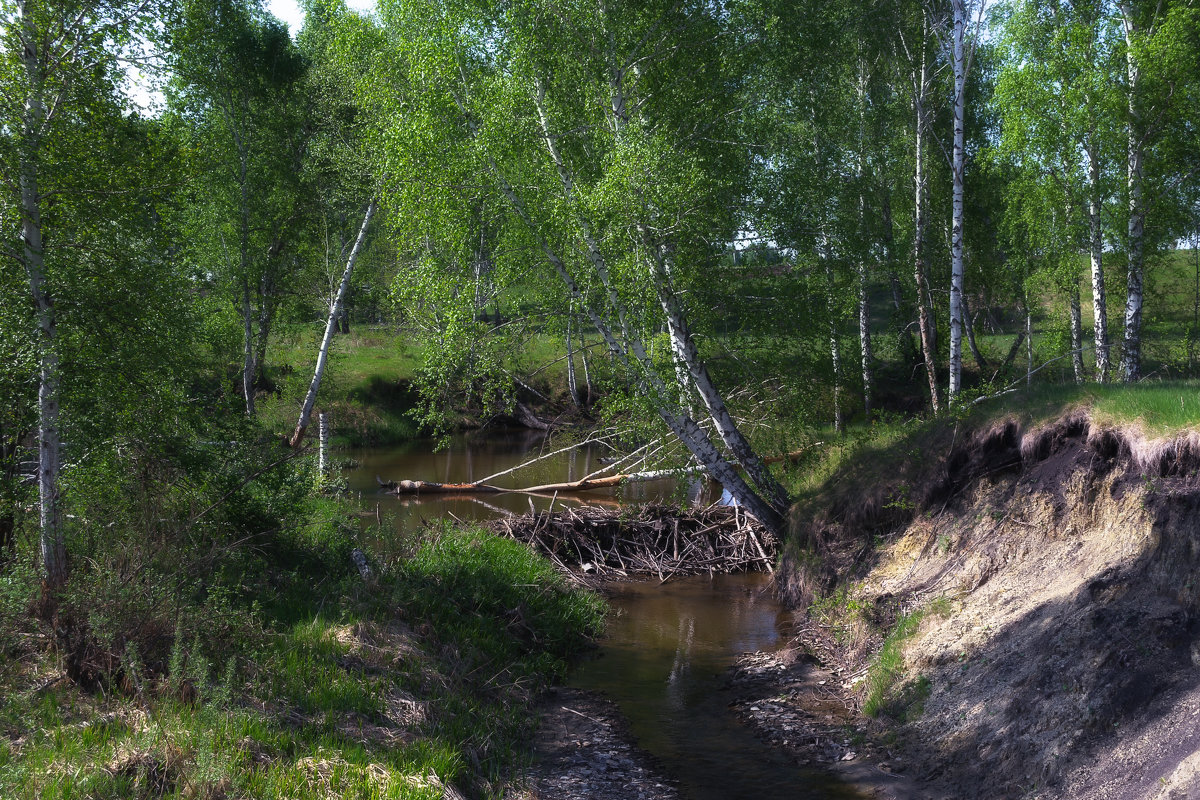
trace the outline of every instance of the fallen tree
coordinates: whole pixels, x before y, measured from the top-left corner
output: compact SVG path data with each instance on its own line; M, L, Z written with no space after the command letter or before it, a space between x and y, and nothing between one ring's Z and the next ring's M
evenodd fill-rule
M478 494L503 493L542 494L556 492L574 492L613 488L628 482L637 482L667 478L679 473L672 471L658 471L656 472L609 476L515 488L501 487L485 483L442 483L416 480L384 481L377 475L377 482L384 491L395 494Z
M698 467L645 471L641 472L601 476L602 470L578 480L543 484L525 487L503 487L488 483L490 479L516 471L527 464L522 465L474 482L458 483L446 483L418 480L385 481L380 476L376 476L377 483L383 491L397 495L414 494L486 494L505 493L546 494L558 492L576 492L614 488L629 483L644 482L704 473L705 469ZM763 463L770 464L798 461L808 450L800 450L783 455L763 459ZM531 464L541 459L535 459L526 463Z

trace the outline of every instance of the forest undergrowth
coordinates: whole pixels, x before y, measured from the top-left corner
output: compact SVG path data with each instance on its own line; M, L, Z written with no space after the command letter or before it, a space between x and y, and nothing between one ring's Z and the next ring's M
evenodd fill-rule
M524 753L536 693L563 674L569 658L586 645L602 624L603 601L566 583L550 564L521 545L480 530L437 525L386 536L364 529L339 501L311 495L312 464L304 457L266 471L191 526L146 532L107 526L72 537L72 577L50 609L40 595L32 543L24 541L0 577L0 791L4 798L428 798L492 795ZM156 514L145 497L114 499L107 510L129 526ZM350 554L367 536L373 545L367 577L358 572Z

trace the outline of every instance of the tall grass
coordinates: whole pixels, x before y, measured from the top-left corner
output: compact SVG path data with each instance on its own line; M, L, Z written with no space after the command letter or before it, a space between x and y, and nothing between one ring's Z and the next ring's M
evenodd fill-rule
M567 585L549 563L519 544L481 531L440 527L409 535L401 554L376 563L380 579L370 587L360 582L338 536L316 535L313 553L280 565L291 574L274 576L273 602L251 604L266 634L249 640L225 664L209 663L210 654L222 645L177 636L166 671L132 675L129 662L89 692L58 679L54 652L24 650L21 669L0 672L0 797L22 800L72 798L248 797L311 800L330 798L441 798L447 781L487 794L522 751L531 725L534 692L563 673L568 659L600 628L605 608L600 598ZM302 535L293 542L302 550L310 539Z

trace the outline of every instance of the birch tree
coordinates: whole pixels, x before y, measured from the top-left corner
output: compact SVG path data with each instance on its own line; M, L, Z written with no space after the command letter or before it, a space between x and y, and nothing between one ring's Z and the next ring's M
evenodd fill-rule
M1073 264L1073 254L1086 251L1090 267L1094 323L1095 381L1106 381L1110 370L1104 267L1103 214L1112 192L1111 170L1104 165L1119 161L1114 152L1119 133L1110 109L1119 88L1111 77L1118 34L1100 7L1086 3L1042 4L1017 1L1004 9L1002 20L1004 54L994 102L1001 118L1001 138L996 152L1011 163L1015 177L1005 193L1010 217L1021 219L1014 245L1050 254L1058 277L1055 284L1067 293L1074 368L1082 378L1082 328L1078 281Z
M294 448L299 446L305 435L323 377L328 355L329 347L341 316L345 298L355 266L363 247L377 204L372 200L364 215L358 235L348 255L344 272L335 295L331 302L322 340L319 349L314 374L304 400L296 428L289 441L289 445Z
M935 65L931 61L931 26L928 11L922 5L918 7L919 27L910 27L906 36L904 24L897 26L897 36L903 56L912 110L913 140L913 224L912 245L913 283L916 295L922 358L933 414L938 414L940 409L937 369L937 333L933 299L929 281L926 240L928 223L928 138L932 131L930 95L934 80Z
M965 111L968 56L966 34L968 24L966 0L951 0L952 18L951 56L953 68L953 120L951 169L953 186L952 203L949 359L949 375L948 396L953 403L962 387L962 345L964 329L963 306L964 270L964 180L965 158Z
M188 233L189 253L201 269L221 283L240 319L242 334L240 384L246 415L254 416L256 384L277 309L278 300L295 269L293 254L308 212L309 190L303 184L303 160L308 131L304 82L306 66L284 26L255 4L242 5L231 0L192 0L180 4L168 27L173 80L168 90L169 114L188 143L195 167L190 206L180 219Z
M39 3L17 0L0 4L0 35L4 40L0 74L0 176L5 194L0 206L6 209L3 255L22 271L35 327L29 339L37 365L37 436L40 551L46 591L53 593L67 579L67 549L61 495L63 404L79 387L64 383L64 353L69 357L81 338L78 311L89 308L93 314L129 286L122 269L134 280L148 278L138 261L135 227L148 221L138 190L139 160L150 147L139 122L126 118L119 92L122 58L137 54L137 44L148 32L155 8L148 2ZM71 323L66 345L60 333L64 317ZM68 364L72 378L79 379L78 362ZM73 431L83 433L82 420L74 419ZM113 316L122 318L129 309L117 309ZM124 150L126 141L143 151Z
M1177 136L1188 137L1194 123L1194 109L1185 99L1194 96L1197 77L1195 66L1198 52L1196 32L1200 17L1193 3L1154 3L1126 0L1116 3L1124 37L1124 103L1126 224L1124 242L1127 263L1122 366L1122 379L1130 383L1142 379L1143 315L1146 259L1182 235L1177 225L1185 215L1181 208L1187 206L1183 186L1195 186L1197 170L1166 154L1176 152L1171 139Z
M364 103L382 122L383 157L397 166L383 198L395 218L420 219L425 231L446 230L448 208L463 209L464 187L491 184L509 214L502 235L511 247L523 239L559 285L561 308L574 302L598 333L639 396L699 463L750 511L772 526L780 526L788 499L745 438L709 372L689 320L685 290L714 256L710 241L732 236L731 194L744 155L719 134L732 115L728 97L710 90L720 84L720 59L714 49L722 20L710 10L663 4L582 7L525 3L499 9L467 2L434 6L423 2L391 2L380 8L388 39L363 31L382 50L364 89ZM672 355L666 371L648 353L645 330L667 329ZM680 373L704 406L702 421L680 404Z

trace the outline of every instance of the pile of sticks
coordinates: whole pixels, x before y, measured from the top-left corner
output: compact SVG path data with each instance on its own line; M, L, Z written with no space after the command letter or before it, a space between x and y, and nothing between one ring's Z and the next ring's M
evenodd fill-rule
M766 569L772 571L777 541L752 517L736 508L715 505L700 509L682 510L660 504L613 510L585 506L554 512L539 512L496 520L489 524L495 532L522 541L548 556L564 571L580 570L601 579L655 574L663 583L675 576L709 573L727 573Z

